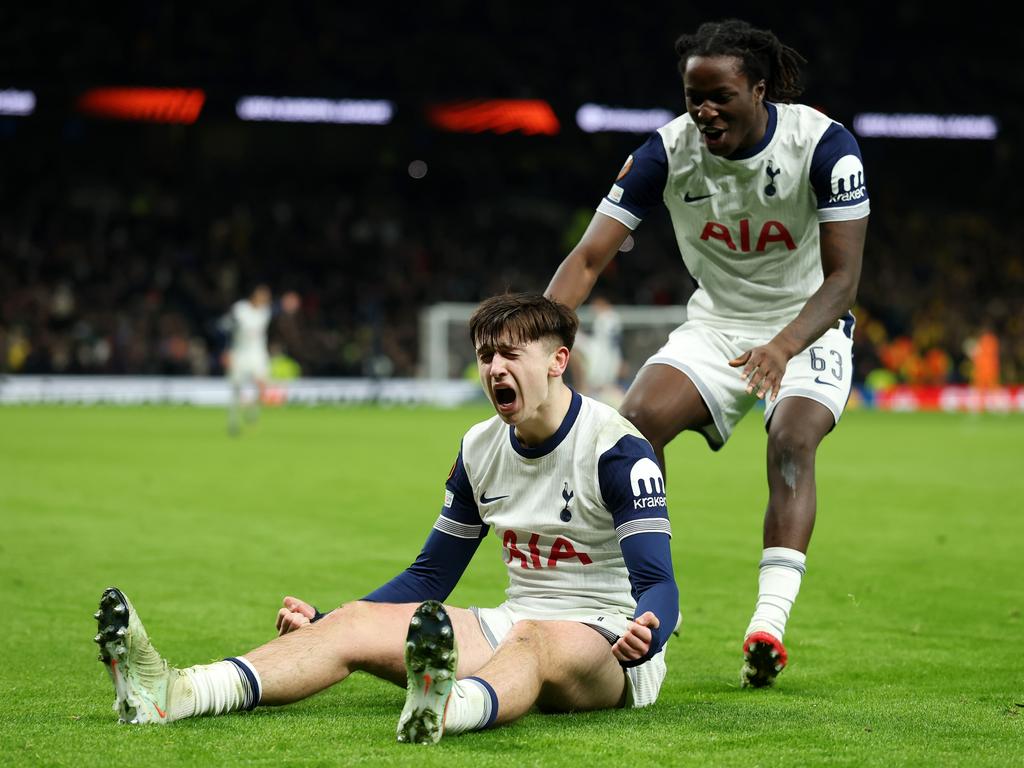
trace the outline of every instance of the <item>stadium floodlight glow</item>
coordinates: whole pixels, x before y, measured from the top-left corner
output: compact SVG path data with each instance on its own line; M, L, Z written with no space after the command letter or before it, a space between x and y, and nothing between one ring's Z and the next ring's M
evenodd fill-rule
M435 105L426 108L428 119L436 127L447 131L465 133L476 133L491 132L501 134L517 131L527 135L556 135L560 130L560 123L549 102L537 99L476 99L466 101Z
M80 97L77 105L79 110L85 114L95 117L124 120L182 124L191 124L196 121L207 97L202 89L125 87L103 87L89 90Z
M34 113L36 103L36 96L34 92L30 90L26 90L6 89L7 90L0 90L0 115L9 116L28 116Z
M241 120L274 122L385 125L392 121L395 110L393 102L386 100L368 100L350 99L334 100L322 98L281 97L259 96L242 96L236 103L236 114Z
M853 123L856 134L865 137L936 139L993 140L997 137L999 129L998 119L990 115L951 115L903 113L863 113L855 115Z
M576 111L576 121L579 128L587 133L608 132L648 133L658 129L676 117L670 110L661 108L637 109L613 107L591 103L586 103Z

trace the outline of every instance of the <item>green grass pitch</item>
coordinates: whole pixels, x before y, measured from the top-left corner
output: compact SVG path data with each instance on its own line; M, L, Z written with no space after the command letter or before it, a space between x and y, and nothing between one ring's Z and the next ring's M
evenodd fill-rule
M433 748L395 744L394 731L403 693L363 674L296 706L145 728L119 726L111 709L112 689L96 654L92 615L103 587L116 583L132 597L157 646L172 663L182 666L239 654L269 639L281 596L296 593L324 607L361 596L412 562L440 507L444 480L464 429L489 414L483 406L452 410L389 408L287 408L265 411L260 423L238 439L227 438L223 412L196 408L0 407L0 594L5 615L0 670L0 765L252 765L579 766L647 764L709 766L1024 766L1024 421L1023 417L851 412L818 453L819 516L804 585L786 636L792 662L772 691L743 691L738 686L741 637L754 602L764 496L764 433L753 413L722 452L714 455L693 434L669 446L669 502L684 629L668 648L669 673L657 705L646 710L529 717L510 727L453 738ZM449 601L457 605L499 603L505 584L498 542L490 539Z

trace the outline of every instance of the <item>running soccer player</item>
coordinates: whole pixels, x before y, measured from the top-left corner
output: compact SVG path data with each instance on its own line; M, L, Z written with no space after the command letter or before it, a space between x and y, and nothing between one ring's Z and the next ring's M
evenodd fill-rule
M231 435L239 435L243 410L243 387L255 385L256 395L244 410L246 421L254 422L258 419L260 403L265 400L267 383L269 375L268 328L275 311L270 288L263 283L255 287L249 297L235 302L226 320L231 336L227 367L231 390L228 420L228 430ZM298 295L289 291L281 299L281 309L286 312L294 312L299 306Z
M678 620L678 591L673 577L663 479L650 444L616 410L571 391L562 381L578 324L573 311L537 294L508 294L484 301L469 321L481 382L497 415L467 431L446 483L443 506L419 557L409 568L363 599L349 603L244 655L185 669L171 668L153 647L132 604L118 588L106 589L100 603L96 640L115 687L115 708L123 722L163 723L192 716L289 703L309 696L361 669L407 687L406 703L397 727L398 741L432 743L447 735L515 720L535 705L558 712L650 705L655 701L665 674L665 645ZM463 609L443 605L490 528L498 536L510 578L506 601L497 607Z
M571 370L575 376L574 385L578 390L608 404L617 406L621 403L623 393L618 384L623 363L622 344L622 321L613 304L605 296L592 296L590 304L594 314L590 333L579 335L576 342L575 366Z
M736 19L706 24L676 40L687 111L657 131L629 157L582 238L560 265L546 294L575 309L582 302L626 238L655 206L663 203L670 213L682 257L697 286L688 304L687 319L642 368L619 409L651 442L663 467L665 445L684 430L700 431L714 451L724 446L737 423L759 397L766 400L768 495L756 606L744 638L742 684L758 687L771 685L788 660L782 636L799 590L816 513L815 458L817 446L838 422L850 391L854 300L859 280L869 209L860 151L850 131L813 108L789 102L800 94L799 73L803 58L771 34Z

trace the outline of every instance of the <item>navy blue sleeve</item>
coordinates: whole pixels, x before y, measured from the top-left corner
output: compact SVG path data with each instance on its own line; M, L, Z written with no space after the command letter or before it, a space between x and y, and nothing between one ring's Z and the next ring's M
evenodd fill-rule
M393 603L421 602L430 599L444 601L454 589L487 532L487 526L482 523L460 452L446 481L444 505L417 559L401 573L362 599L367 601Z
M666 506L664 479L651 445L644 439L627 434L600 457L598 464L599 483L606 507L611 513L629 576L633 596L637 603L636 616L649 610L657 616L660 626L652 632L651 647L645 656L623 666L635 666L649 659L662 648L677 622L679 597L673 571L670 546L671 529Z
M645 439L632 435L624 435L609 449L602 454L598 462L598 471L601 493L606 507L612 515L617 534L620 540L632 534L646 531L670 533L666 503L664 479L652 447Z
M848 209L856 209L860 214L854 218L861 218L867 215L867 211L859 212L869 200L865 184L863 163L860 150L855 138L845 127L838 123L833 123L825 132L814 150L810 170L810 182L814 190L820 215L825 212L821 220L838 220L850 218Z
M418 557L409 567L389 581L363 598L365 601L391 603L418 603L427 600L445 601L452 592L479 546L480 539L463 539L435 530L431 531Z
M659 533L641 533L622 540L620 544L628 571L634 597L637 602L636 617L650 610L658 617L659 627L652 630L651 645L647 654L636 660L622 663L626 667L636 666L643 663L659 652L675 628L679 614L679 593L674 577L669 537Z
M602 200L596 210L621 222L630 229L635 229L651 209L663 201L664 191L667 182L668 168L667 154L661 135L655 131L644 144L628 157L609 193Z

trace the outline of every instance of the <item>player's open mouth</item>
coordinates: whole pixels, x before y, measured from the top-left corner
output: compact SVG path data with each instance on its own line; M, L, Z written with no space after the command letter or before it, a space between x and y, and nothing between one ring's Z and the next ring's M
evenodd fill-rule
M703 126L700 130L704 137L706 144L709 148L720 146L723 142L723 138L726 132L726 128L707 126Z
M501 410L508 410L510 406L514 404L516 399L516 394L514 389L507 387L495 387L494 390L495 401Z

